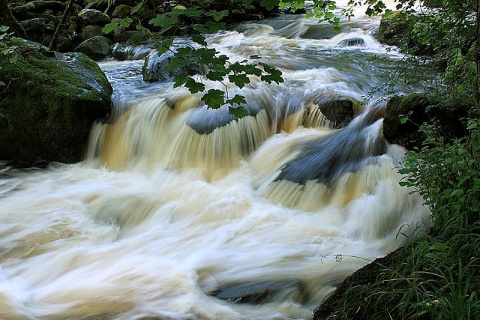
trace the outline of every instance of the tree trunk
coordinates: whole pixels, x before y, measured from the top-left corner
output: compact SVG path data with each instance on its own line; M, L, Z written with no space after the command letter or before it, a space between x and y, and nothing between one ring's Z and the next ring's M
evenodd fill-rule
M8 5L8 1L6 0L0 0L0 25L8 26L9 27L9 31L14 33L15 35L20 37L25 38L27 37L25 31L12 14L10 9Z

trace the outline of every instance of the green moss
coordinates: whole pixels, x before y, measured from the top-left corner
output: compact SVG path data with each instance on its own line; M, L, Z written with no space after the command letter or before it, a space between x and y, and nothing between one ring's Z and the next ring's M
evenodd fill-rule
M0 127L0 133L3 138L0 142L0 160L11 160L28 164L39 160L52 161L64 161L68 162L80 160L81 152L88 137L91 124L95 119L103 117L110 111L112 89L105 76L96 63L81 54L71 54L52 56L48 57L38 52L32 52L19 58L16 64L11 64L7 62L0 62L0 80L10 84L0 99L0 112L5 116Z

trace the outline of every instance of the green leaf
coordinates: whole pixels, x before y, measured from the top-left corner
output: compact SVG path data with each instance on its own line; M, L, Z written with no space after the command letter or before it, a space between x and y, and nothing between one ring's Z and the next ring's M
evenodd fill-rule
M164 53L169 50L170 47L172 46L174 39L173 37L168 37L170 38L164 39L161 43L161 45L157 45L155 48L157 51L159 56L160 55Z
M221 21L224 17L228 16L228 13L230 13L226 10L222 10L224 11L214 11L213 14L213 19L217 22Z
M452 197L458 197L462 195L463 195L463 190L461 189L457 189L453 191L450 196L450 197L454 198Z
M275 69L271 67L266 67L264 66L266 70L265 71L270 74L263 75L261 76L261 80L266 82L269 83L275 82L278 84L282 82L284 82L284 80L282 77L282 72L279 70Z
M220 64L220 60L217 59L220 57L215 57L216 51L215 49L200 48L200 49L195 50L195 55L198 56L202 63L207 64Z
M204 11L202 10L200 10L195 7L190 7L190 8L183 10L181 13L186 16L191 17L201 17L204 13Z
M439 242L432 244L430 248L431 250L436 251L444 251L448 249L448 245L446 243L442 243Z
M186 7L182 5L176 5L174 8L174 10L186 10Z
M186 67L190 66L192 63L192 61L185 59L179 58L175 56L170 59L169 58L168 64L165 65L165 70L172 72L179 68Z
M114 31L119 26L119 22L117 21L113 21L109 23L102 28L102 32L105 34L108 34Z
M209 33L209 29L204 26L203 24L194 24L193 23L192 28L195 30L201 33Z
M14 54L10 56L9 59L9 63L12 63L13 64L17 62L18 60L19 55L18 54Z
M233 98L226 100L226 104L227 103L233 106L235 104L239 105L246 104L246 100L244 96L236 94Z
M278 0L261 0L260 5L266 9L268 10L272 10L276 6L278 6L280 1Z
M149 23L150 24L154 26L163 28L164 29L168 29L178 24L180 20L176 17L172 17L168 16L165 14L158 14L157 17L150 20Z
M182 74L175 76L173 80L174 82L174 88L179 87L185 84L188 78L188 75L186 74Z
M205 85L202 83L197 82L193 79L190 77L188 77L185 82L185 87L187 87L192 94L206 90L205 89Z
M200 35L194 35L191 37L192 41L193 41L201 45L202 45L206 46L207 44L205 40L206 40L204 36Z
M229 109L229 113L234 116L238 118L243 118L243 117L248 115L250 113L243 107L235 107L237 108L230 107Z
M207 74L206 76L209 80L216 81L223 81L223 77L227 75L228 71L225 69L223 70L218 70L214 71L210 70Z
M200 100L204 101L209 108L217 109L223 105L224 103L224 93L222 90L214 89L210 89L207 93L206 92Z
M330 19L334 17L334 16L333 12L326 12L324 16L326 20L327 19Z
M0 86L6 86L6 84L2 81L0 79Z
M258 68L256 65L252 65L251 64L243 66L242 71L247 74L259 76L261 76L262 72L262 69Z
M131 9L131 14L133 14L139 11L143 5L144 4L144 0L143 0L140 2L132 8Z
M205 27L207 28L208 32L209 33L213 33L226 29L226 24L223 22L217 22L209 21L205 23Z
M0 25L0 32L2 32L3 33L8 31L9 27L7 26L2 25L1 27Z
M250 83L250 79L244 74L239 74L241 75L230 75L228 76L230 81L240 88L243 88L245 85L246 84Z
M133 23L133 19L132 19L128 17L126 18L125 18L121 20L120 25L126 28L130 27L131 23Z

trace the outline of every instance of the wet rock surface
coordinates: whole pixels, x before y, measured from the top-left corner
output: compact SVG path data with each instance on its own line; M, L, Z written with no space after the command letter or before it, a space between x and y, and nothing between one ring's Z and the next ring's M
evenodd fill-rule
M246 303L255 304L266 303L279 296L280 295L284 295L291 296L299 293L302 289L302 283L297 280L281 280L277 281L270 281L250 282L228 285L217 290L214 294L215 297L224 300L237 303Z

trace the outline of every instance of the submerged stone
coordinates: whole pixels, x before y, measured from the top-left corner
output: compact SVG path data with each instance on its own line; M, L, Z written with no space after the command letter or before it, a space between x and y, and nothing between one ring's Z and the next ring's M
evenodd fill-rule
M299 295L302 290L302 283L297 280L282 280L274 281L270 281L248 282L230 285L218 289L214 294L215 297L224 300L237 303L244 303L257 304L270 302L276 298L280 298L285 299L288 295L291 299L295 294Z
M361 118L357 118L348 126L329 135L310 142L302 143L297 146L299 153L297 157L286 164L282 169L275 181L286 180L303 185L309 181L315 181L330 186L341 174L349 172L355 172L367 165L376 161L375 157L384 154L387 146L382 136L378 134L373 135L369 133L372 130L380 130L381 126L370 126L375 124L375 117L371 117L367 114Z
M206 106L196 108L189 116L187 120L187 125L193 129L199 134L211 134L215 129L226 126L229 123L233 121L242 121L242 120L229 113L229 105L225 105L217 109L211 109ZM248 112L248 116L255 116L263 107L256 99L249 99L248 103L244 107Z
M326 119L330 121L333 129L338 129L344 127L352 121L356 112L356 103L352 99L344 97L328 96L320 96L322 97L315 98L312 103L317 106Z
M345 39L341 41L338 45L341 47L348 47L359 46L363 46L365 45L365 41L361 38L348 38L350 39Z

